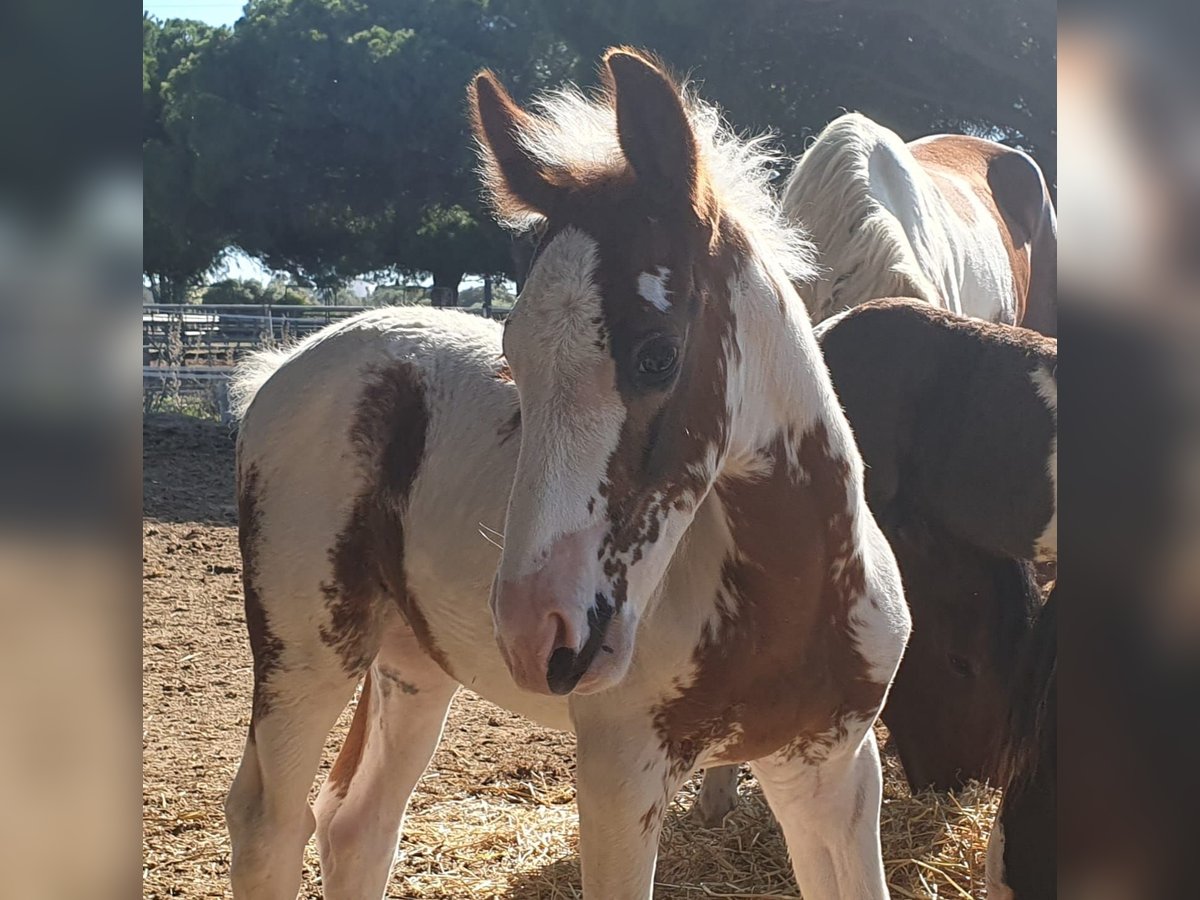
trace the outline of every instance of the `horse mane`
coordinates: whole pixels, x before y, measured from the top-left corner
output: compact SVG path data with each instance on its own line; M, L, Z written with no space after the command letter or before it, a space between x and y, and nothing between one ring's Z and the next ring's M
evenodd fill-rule
M803 226L816 243L821 265L820 280L796 287L815 320L837 311L837 295L867 299L908 295L935 304L940 294L924 273L899 220L871 195L869 164L871 155L881 143L894 153L909 153L897 135L858 113L850 113L832 121L798 161L784 189L782 204L784 215ZM831 281L835 284L829 296L818 295L818 287ZM837 261L837 272L827 269L831 261ZM838 278L845 278L844 288L836 283Z
M256 350L238 362L229 385L229 396L231 412L237 420L243 419L256 394L276 370L282 366L298 349L299 343L288 346Z
M718 209L744 233L758 252L771 258L792 281L813 278L812 249L802 233L782 215L769 184L782 156L774 146L773 135L742 136L732 130L717 107L700 99L686 82L678 88L695 137L707 183ZM628 166L619 144L614 93L608 88L587 94L572 84L537 96L529 105L530 120L518 137L527 152L547 171L566 183L583 184L596 183L625 172ZM542 221L542 217L525 209L507 209L496 168L490 164L488 148L479 146L485 189L500 223L519 231L527 231Z
M1011 692L1004 740L1000 750L997 768L1001 786L1008 791L1028 785L1038 778L1043 759L1052 763L1056 756L1057 696L1057 606L1052 588L1050 596L1042 608L1026 643L1021 649Z

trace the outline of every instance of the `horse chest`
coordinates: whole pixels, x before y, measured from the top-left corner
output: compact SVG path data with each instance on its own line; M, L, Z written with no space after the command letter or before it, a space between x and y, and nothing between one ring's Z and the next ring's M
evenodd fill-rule
M857 648L852 609L866 591L864 562L839 478L810 479L800 485L782 464L766 479L717 489L730 523L732 543L721 566L715 600L716 618L703 630L692 655L692 675L654 709L655 726L669 755L682 767L704 762L733 762L761 758L788 746L815 759L844 735L849 718L872 718L882 702L885 686L875 682ZM815 454L801 450L800 459L813 462Z

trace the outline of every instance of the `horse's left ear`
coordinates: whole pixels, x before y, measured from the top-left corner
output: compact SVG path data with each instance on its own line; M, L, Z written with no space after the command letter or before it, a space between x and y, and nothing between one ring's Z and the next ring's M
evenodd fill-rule
M697 142L682 101L679 89L662 68L638 52L624 48L608 50L604 58L604 72L614 97L620 146L643 189L651 192L660 200L672 204L684 204L699 211L704 205L701 165Z

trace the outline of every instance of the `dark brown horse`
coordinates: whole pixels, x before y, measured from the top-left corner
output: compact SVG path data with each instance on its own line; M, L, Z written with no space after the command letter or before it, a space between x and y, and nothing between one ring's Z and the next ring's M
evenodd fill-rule
M1004 797L989 839L987 863L988 897L992 900L1050 900L1057 896L1057 668L1058 606L1055 586L1023 648L1011 693L1012 700L1000 765Z

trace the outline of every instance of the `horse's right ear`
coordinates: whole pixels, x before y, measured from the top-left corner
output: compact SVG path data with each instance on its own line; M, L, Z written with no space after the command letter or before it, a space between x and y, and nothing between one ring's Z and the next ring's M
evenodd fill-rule
M474 134L480 149L486 185L497 213L504 220L519 220L548 215L559 194L559 190L545 166L540 163L522 142L521 135L535 125L533 118L518 106L491 71L483 70L473 80L468 90Z

